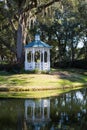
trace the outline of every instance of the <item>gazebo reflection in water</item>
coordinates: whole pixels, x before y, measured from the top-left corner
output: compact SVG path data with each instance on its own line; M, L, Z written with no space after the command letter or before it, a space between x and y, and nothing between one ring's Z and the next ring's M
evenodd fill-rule
M40 130L41 127L45 127L45 126L50 120L50 99L40 99L36 100L25 100L25 119L27 127L26 125L27 128L28 126L28 124L33 126L34 130Z

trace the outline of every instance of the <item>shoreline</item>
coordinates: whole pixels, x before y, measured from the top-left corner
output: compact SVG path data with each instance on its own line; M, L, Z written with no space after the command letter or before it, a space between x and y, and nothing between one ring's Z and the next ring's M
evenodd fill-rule
M49 73L51 74L30 74L26 73L16 74L12 74L5 72L0 72L0 98L4 97L11 98L11 97L15 98L19 97L18 98L24 97L23 98L37 97L37 98L41 97L45 97L53 95L55 95L69 91L76 90L74 89L86 88L87 86L87 71L80 70L79 72L77 69L72 71L70 70L54 70Z
M47 88L43 90L44 89L35 89L35 88L32 90L23 90L19 91L21 90L17 91L1 91L0 89L0 98L6 99L5 98L13 99L20 98L18 99L24 98L22 99L28 98L32 98L36 99L41 98L46 98L56 96L62 95L61 94L73 91L81 89L83 89L87 88L87 84L86 84L84 85L83 85L75 87L70 88L70 87L62 89L60 88L51 89L47 89Z

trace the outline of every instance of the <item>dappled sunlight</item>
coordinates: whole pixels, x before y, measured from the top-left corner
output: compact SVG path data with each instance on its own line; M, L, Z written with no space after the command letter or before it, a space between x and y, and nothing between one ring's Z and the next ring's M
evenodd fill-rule
M39 90L47 90L60 89L64 89L69 88L71 89L75 87L75 88L81 86L87 85L87 79L86 75L79 73L81 74L74 72L66 71L62 71L63 70L59 71L54 71L48 74L29 74L31 73L27 74L22 73L20 74L6 74L8 73L4 74L3 72L3 77L1 72L0 77L0 84L1 92L3 89L3 91L7 90L12 91L22 91Z
M68 73L70 72L57 72L56 74L58 78L59 79L63 79L65 83L65 79L66 81L70 81L70 83L73 82L71 83L77 82L82 83L86 83L87 82L87 78L85 77L83 77L85 76L80 74L74 73L70 73L72 72ZM54 72L54 74L55 74L55 73Z

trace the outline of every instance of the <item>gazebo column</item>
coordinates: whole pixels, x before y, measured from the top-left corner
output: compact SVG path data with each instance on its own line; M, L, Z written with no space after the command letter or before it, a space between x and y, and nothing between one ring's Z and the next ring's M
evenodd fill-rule
M43 71L44 69L44 47L43 49Z
M33 47L32 57L32 61L33 71L35 68L35 51Z
M50 106L48 106L47 111L47 117L49 120L50 116Z
M48 50L47 53L47 58L48 70L50 70L50 50Z
M39 68L41 71L41 50L40 53L40 68Z

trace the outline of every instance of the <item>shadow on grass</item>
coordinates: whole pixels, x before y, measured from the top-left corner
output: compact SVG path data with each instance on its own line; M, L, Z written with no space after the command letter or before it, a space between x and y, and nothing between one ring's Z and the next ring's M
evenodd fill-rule
M56 74L57 79L63 79L60 81L61 80L54 81L56 80L52 81L50 78L50 82L51 84L49 85L53 86L54 84L54 87L48 88L51 89L55 89L55 88L59 89L59 88L61 89L70 88L68 87L73 88L75 84L75 88L78 83L84 86L85 85L87 85L87 75L81 74L82 72L82 70L80 74L79 71L73 70L74 71L70 70L72 71L68 70L54 70L48 75L53 75L55 76ZM6 85L6 89L7 91L9 87L10 89L10 85L12 87L13 85L14 89L14 91L16 86L21 86L21 90L23 89L24 91L23 86L30 85L31 83L31 79L35 78L36 81L38 79L36 78L31 75L29 78L29 81L28 79L28 75L25 76L24 74L28 74L28 71L27 73L23 73L23 76L22 73L17 75L13 73L9 73L4 71L0 71L0 86L5 85ZM45 87L45 89L48 89L46 86L44 83ZM2 88L0 87L3 91L3 86ZM43 84L39 84L40 85L38 86L42 85ZM42 87L39 89L43 89ZM40 82L39 79L38 82ZM37 86L38 84L35 84ZM59 86L59 87L57 86L58 84ZM27 86L26 89L27 91ZM29 74L31 74L30 72ZM26 79L27 77L27 81ZM36 89L38 89L37 87ZM84 71L83 72L84 74ZM14 75L16 76L13 76Z
M57 71L59 70L56 71L55 69L51 74L53 75L57 75L58 80L59 79L62 79L62 83L61 83L64 87L66 83L70 86L73 87L73 83L79 83L84 86L85 85L87 85L87 71L79 69L66 69L68 70L64 69L62 70Z

